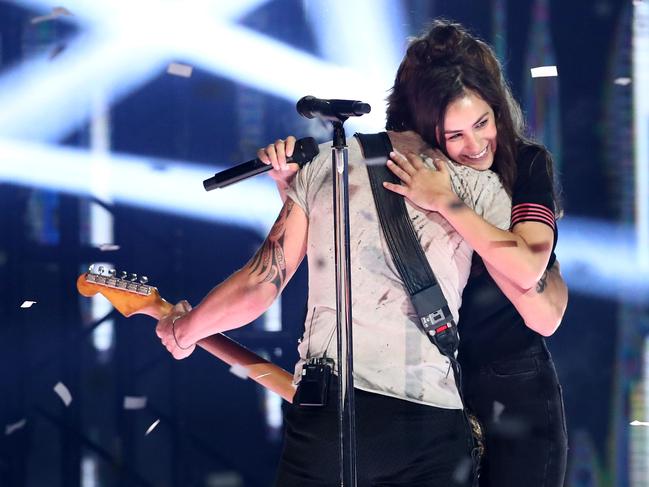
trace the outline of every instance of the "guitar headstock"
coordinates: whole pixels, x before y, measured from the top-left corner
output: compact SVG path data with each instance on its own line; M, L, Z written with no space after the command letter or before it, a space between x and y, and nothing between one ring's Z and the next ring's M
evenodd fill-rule
M148 284L148 279L144 276L140 278L135 274L121 272L120 277L114 269L106 270L102 265L96 269L91 265L89 270L77 279L77 289L82 296L90 297L99 293L109 300L114 307L124 316L129 317L135 314L146 314L152 316L158 316L166 303L160 296L156 288Z

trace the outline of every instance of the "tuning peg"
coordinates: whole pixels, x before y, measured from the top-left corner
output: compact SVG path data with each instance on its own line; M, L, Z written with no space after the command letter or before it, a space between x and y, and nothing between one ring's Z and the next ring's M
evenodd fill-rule
M90 265L88 271L88 273L93 274L94 272L94 265Z
M98 270L98 274L101 275L103 275L104 271L104 267L103 266L99 266Z
M124 280L125 279L127 278L128 274L126 271L121 271L120 279Z
M137 274L135 273L131 273L131 276L130 281L135 282L137 279Z
M110 277L114 278L116 275L116 271L117 273L116 269L113 268L108 271Z
M147 284L148 282L148 278L147 276L143 276L141 277L139 282L142 284Z

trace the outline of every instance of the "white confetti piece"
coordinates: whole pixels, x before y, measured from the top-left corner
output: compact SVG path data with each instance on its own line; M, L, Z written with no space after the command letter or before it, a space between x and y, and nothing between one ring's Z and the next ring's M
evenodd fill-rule
M386 165L387 161L388 160L384 157L375 157L377 158L372 158L364 159L363 161L366 165L370 166L379 165Z
M145 436L149 435L158 425L160 423L160 419L157 419L147 430L145 434Z
M631 78L627 77L619 77L614 80L614 84L621 86L628 86L632 82Z
M649 422L643 422L635 420L630 423L631 426L649 426Z
M178 63L170 63L167 69L167 73L172 75L189 78L191 75L194 67Z
M72 400L71 394L69 390L62 382L59 382L54 386L54 390L59 396L67 408L71 404Z
M7 436L12 434L16 431L23 428L26 424L27 423L26 419L23 419L19 421L5 426L5 435Z
M58 16L51 14L47 14L49 15L38 16L31 19L31 24L36 24L44 22L55 19Z
M458 484L462 485L466 484L470 477L472 472L472 462L470 458L465 457L460 460L457 464L454 470L453 475L453 480Z
M147 402L147 398L145 397L129 396L125 396L124 399L123 406L125 410L134 410L145 409Z
M63 7L54 7L50 14L35 17L30 20L31 24L36 24L56 19L62 16L70 16L73 14L69 10Z
M505 409L504 405L498 401L494 401L493 406L493 422L498 422L500 419L500 417Z
M272 373L268 372L270 373L266 373L253 378L253 380L257 380L262 378L265 377L272 375Z
M558 76L557 66L539 66L541 67L530 68L532 78L545 77L554 77Z
M38 302L34 301L24 301L21 305L20 307L23 308L30 308L35 304Z
M106 243L104 244L99 245L99 250L103 252L116 251L120 249L120 245Z
M232 374L244 380L248 379L249 373L247 367L245 367L239 364L234 364L236 365L231 366L229 370Z

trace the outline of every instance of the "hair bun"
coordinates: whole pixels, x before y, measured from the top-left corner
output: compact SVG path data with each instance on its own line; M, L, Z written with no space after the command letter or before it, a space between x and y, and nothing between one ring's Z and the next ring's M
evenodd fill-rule
M472 38L464 28L459 24L444 20L435 20L432 25L426 36L417 40L411 44L409 50L417 59L422 64L428 64L433 63L439 66L451 66L463 63L463 56L466 54L467 44Z

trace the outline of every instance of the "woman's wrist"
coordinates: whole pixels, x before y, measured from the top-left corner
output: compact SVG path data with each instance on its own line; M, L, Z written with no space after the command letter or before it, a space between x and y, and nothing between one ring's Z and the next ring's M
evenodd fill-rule
M438 211L442 216L446 218L450 212L457 211L465 206L463 201L451 190L450 190L436 197L435 211Z

